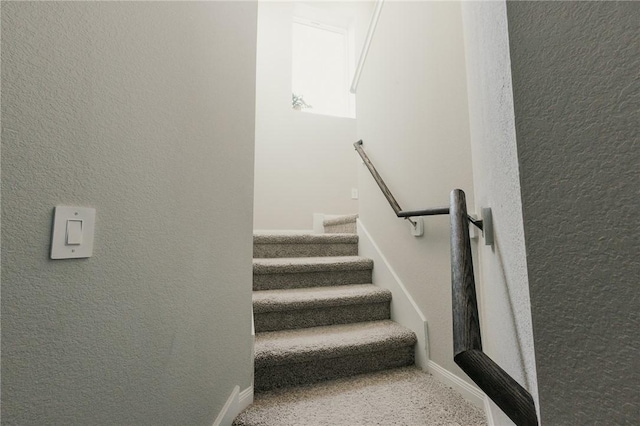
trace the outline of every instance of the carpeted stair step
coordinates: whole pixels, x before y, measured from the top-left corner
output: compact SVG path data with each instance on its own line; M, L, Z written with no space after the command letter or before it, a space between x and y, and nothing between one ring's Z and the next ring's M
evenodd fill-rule
M347 256L328 257L280 258L253 259L253 290L266 290L323 286L329 286L371 283L373 260L357 256Z
M331 426L407 425L452 426L483 426L487 424L484 414L480 409L470 404L456 391L441 383L432 376L416 367L401 368L342 378L295 388L275 389L268 392L256 393L252 406L243 411L234 421L233 426L298 425Z
M254 234L254 258L274 258L336 256L353 256L358 254L358 236L355 234Z
M328 234L337 233L351 233L355 234L357 232L357 228L356 221L357 223L358 214L351 215L340 216L324 220L323 223L324 228L324 232Z
M259 391L274 388L292 386L398 367L412 365L414 361L414 345L417 339L413 332L390 320L383 320L344 325L339 325L292 330L257 333L255 341L255 389Z
M371 284L358 284L354 285L259 291L253 292L253 307L255 331L259 332L342 324L381 320L390 318L390 311L391 291Z

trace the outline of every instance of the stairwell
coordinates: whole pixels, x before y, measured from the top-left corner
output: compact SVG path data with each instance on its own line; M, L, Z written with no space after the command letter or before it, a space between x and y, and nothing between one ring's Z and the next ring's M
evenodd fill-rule
M234 426L262 425L419 424L427 417L415 413L403 402L398 402L394 408L375 414L376 407L355 409L359 414L349 413L359 405L348 393L354 390L368 404L385 395L379 386L384 385L391 394L408 391L427 399L425 384L431 394L441 387L452 393L414 366L414 348L417 339L414 332L390 320L391 292L372 284L372 260L358 256L358 237L355 233L355 216L331 219L325 223L325 234L254 234L254 268L253 301L255 336L255 370L254 377L255 403L236 418ZM386 416L399 417L393 410L402 409L412 417L404 423L375 423ZM349 400L342 414L324 405L340 406L339 400L324 400L328 395ZM464 424L482 424L482 417L472 408L462 412L473 422ZM302 397L304 409L291 401ZM453 424L446 415L443 424ZM385 398L393 400L398 396L389 395Z

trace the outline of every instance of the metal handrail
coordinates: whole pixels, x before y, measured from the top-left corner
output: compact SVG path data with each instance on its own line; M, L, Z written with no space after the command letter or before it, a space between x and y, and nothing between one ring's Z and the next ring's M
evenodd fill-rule
M360 139L354 146L398 217L408 219L412 217L449 214L451 227L451 264L454 362L464 371L507 416L519 426L538 426L538 420L534 402L530 393L482 351L482 344L469 231L469 222L483 230L483 222L470 217L467 212L465 192L457 188L451 192L449 207L442 207L412 211L403 211L362 148L363 143Z
M407 211L402 210L399 204L391 192L362 147L364 141L360 140L354 143L355 150L357 151L364 163L370 172L395 213L397 217L407 219L415 226L415 222L411 221L411 217L429 216L438 215L444 215L449 214L449 207L439 207L421 210ZM481 230L483 229L483 221L467 216L469 221Z

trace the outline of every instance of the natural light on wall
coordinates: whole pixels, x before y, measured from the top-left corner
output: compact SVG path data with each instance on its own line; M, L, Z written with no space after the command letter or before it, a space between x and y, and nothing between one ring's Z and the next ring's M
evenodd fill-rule
M292 76L292 105L294 109L312 113L346 117L355 117L355 112L354 96L349 91L351 72L351 61L349 35L348 30L329 26L306 20L296 18L293 23Z

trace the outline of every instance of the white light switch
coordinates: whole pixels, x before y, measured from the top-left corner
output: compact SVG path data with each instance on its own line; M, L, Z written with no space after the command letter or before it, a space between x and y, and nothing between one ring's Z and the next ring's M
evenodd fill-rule
M68 245L78 245L82 244L82 236L83 220L67 220L67 224L66 243Z
M95 225L95 209L91 208L59 206L55 208L53 231L51 249L51 259L80 258L92 257L94 231Z

